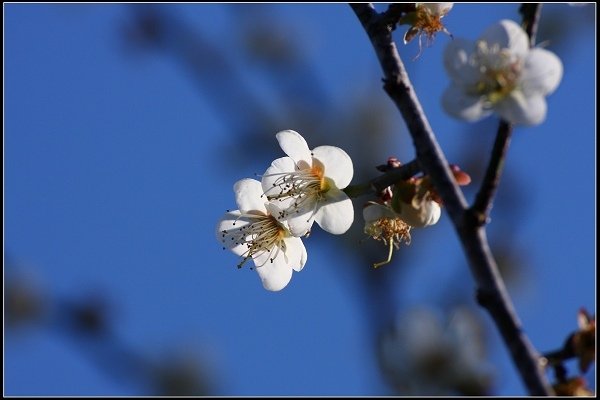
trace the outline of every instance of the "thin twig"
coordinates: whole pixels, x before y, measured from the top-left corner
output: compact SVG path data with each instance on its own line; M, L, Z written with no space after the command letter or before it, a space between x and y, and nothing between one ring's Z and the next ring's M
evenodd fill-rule
M481 305L488 310L496 325L528 390L531 395L548 395L553 392L539 363L539 356L524 333L507 292L489 247L484 229L468 217L466 201L452 174L444 155L439 146L418 100L392 38L390 26L379 23L380 17L371 4L350 4L371 40L384 74L384 88L401 113L407 125L415 146L418 159L425 173L430 176L436 190L442 199L457 231L467 258L478 289L478 298Z
M485 224L489 219L489 214L491 210L493 201L499 185L513 129L511 124L505 121L500 121L499 127L489 163L487 167L485 175L472 207L470 211L476 222L481 225Z
M524 29L528 35L530 39L530 47L534 47L535 45L536 38L541 12L542 3L525 3L520 6L519 12L522 16L523 21L522 25Z
M373 193L377 194L386 188L400 181L406 180L416 175L422 171L418 160L414 160L395 168L391 168L381 175L373 179L366 184L358 184L349 186L343 190L349 197L353 198L361 196L369 193Z
M382 175L378 177L371 180L370 185L376 193L381 191L387 187L392 185L400 181L409 179L410 178L421 172L421 167L417 159L412 161L397 168L392 168Z

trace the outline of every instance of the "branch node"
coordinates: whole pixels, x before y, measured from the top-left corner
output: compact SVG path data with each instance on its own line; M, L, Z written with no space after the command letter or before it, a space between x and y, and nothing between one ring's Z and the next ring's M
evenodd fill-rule
M493 309L494 305L498 302L497 296L492 292L487 290L481 289L476 289L476 299L478 304L482 307L486 309Z
M492 220L486 214L485 212L482 212L471 207L471 208L467 209L464 215L464 220L465 226L473 227L478 228L484 226Z

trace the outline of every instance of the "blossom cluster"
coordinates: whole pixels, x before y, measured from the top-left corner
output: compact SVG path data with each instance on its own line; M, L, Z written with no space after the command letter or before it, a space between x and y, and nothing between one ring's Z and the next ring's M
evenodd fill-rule
M307 260L307 253L301 238L308 235L315 221L323 230L333 234L344 234L350 227L354 218L353 203L343 190L351 181L353 174L352 160L344 150L334 146L320 146L311 150L303 137L293 130L286 130L275 134L280 146L287 156L275 159L259 181L254 179L243 179L235 183L234 190L238 210L227 211L217 224L216 235L224 247L242 257L239 267L251 259L265 289L278 292L290 282L293 271L301 271Z
M441 216L441 199L435 190L428 176L415 176L403 181L399 181L383 190L380 194L378 201L371 201L366 204L363 210L363 217L365 221L364 232L376 240L382 241L388 248L388 255L386 260L373 264L374 269L390 262L394 248L398 249L402 242L410 244L411 239L410 232L411 228L421 228L436 224ZM458 185L468 185L471 180L470 176L455 165L451 165L451 170ZM401 163L394 157L390 157L386 166L382 166L384 170L400 167Z
M273 291L281 290L290 282L293 272L302 270L307 260L307 253L301 238L308 236L314 223L331 234L344 234L355 220L352 201L344 191L353 178L353 163L348 154L338 147L325 145L310 149L304 138L294 130L284 130L275 135L286 157L276 158L261 176L261 180L243 179L235 183L234 190L238 209L226 212L217 225L216 234L223 247L242 257L239 268L251 259L265 289ZM444 65L452 81L442 98L442 105L449 114L470 121L476 121L494 112L510 123L532 125L542 123L546 114L546 96L556 89L562 77L562 63L556 55L544 49L530 47L527 33L514 21L502 20L486 30L475 43L456 38L447 47L444 56ZM387 260L373 264L377 267L390 262L393 251L403 242L410 243L410 229L435 225L441 216L440 200L427 176L419 176L395 183L381 192L378 201L369 201L363 209L364 233L386 244L389 250ZM449 33L440 20L453 8L453 3L416 3L414 11L406 14L397 23L410 25L403 42L425 35L430 43L437 32ZM458 184L467 184L471 179L460 170L453 170ZM400 165L396 159L389 159L388 168Z

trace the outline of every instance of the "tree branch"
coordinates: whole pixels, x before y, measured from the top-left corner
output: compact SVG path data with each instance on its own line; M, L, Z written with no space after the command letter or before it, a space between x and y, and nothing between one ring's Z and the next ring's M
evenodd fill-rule
M542 3L525 3L520 6L519 12L522 16L523 21L522 25L524 29L528 35L530 39L530 47L534 47L536 38L540 15L541 15L541 11Z
M421 167L418 160L414 160L397 168L391 168L382 175L370 181L370 186L375 192L379 192L392 185L400 181L406 180L421 172Z
M488 310L502 336L516 366L528 390L531 395L550 395L552 391L538 360L539 356L530 343L522 328L498 271L497 265L491 253L484 230L467 211L467 203L453 176L443 153L439 146L421 107L392 38L390 26L382 23L379 15L371 4L350 4L370 39L380 63L384 74L384 88L397 107L406 122L415 147L418 159L425 173L430 176L436 190L443 200L461 241L477 286L478 299L481 305Z
M470 210L472 216L479 225L484 225L488 221L493 201L499 185L504 165L506 154L507 154L513 129L511 124L505 121L500 121L499 127L489 163L483 180L475 199L474 203Z
M389 169L385 170L385 173L371 180L365 184L351 185L342 190L350 197L353 198L372 192L377 194L386 188L400 181L409 179L422 171L418 160L413 160L408 163L395 168L390 167Z

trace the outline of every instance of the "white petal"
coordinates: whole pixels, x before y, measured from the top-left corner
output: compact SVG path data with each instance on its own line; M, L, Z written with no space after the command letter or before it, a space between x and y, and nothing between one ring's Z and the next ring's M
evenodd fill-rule
M444 66L450 78L457 84L467 86L475 85L480 79L479 67L471 64L470 62L470 58L475 49L475 45L473 42L460 38L456 38L448 43L444 52Z
M429 14L435 16L439 16L441 17L447 14L452 8L454 3L420 3L422 8L423 7L428 10Z
M343 191L332 189L327 194L326 201L319 205L319 209L315 216L315 222L324 230L333 234L343 234L349 229L353 222L354 218L354 211L352 201Z
M254 179L247 178L239 181L234 184L234 190L236 198L236 202L240 210L244 213L251 211L258 211L265 215L267 211L265 207L265 203L268 199L263 194L263 190L260 182Z
M276 134L276 137L282 150L297 163L301 161L304 161L311 164L311 153L306 141L298 132L291 130L285 130Z
M286 246L285 255L291 267L296 271L301 271L306 263L307 257L307 253L304 245L301 239L297 237L289 237L284 240Z
M504 19L486 29L479 39L486 42L487 42L490 48L495 44L499 44L500 48L508 48L512 54L516 55L520 58L525 57L529 50L529 40L526 33L519 24L511 20Z
M268 196L272 196L281 194L281 189L277 184L281 182L281 178L285 175L296 170L296 164L290 157L282 157L274 160L269 168L265 172L262 177L261 182L263 192Z
M363 208L363 217L366 222L370 222L378 220L382 218L396 218L398 217L394 211L390 208L384 205L375 203L370 203Z
M476 121L492 113L491 110L485 109L484 104L481 98L477 96L471 96L464 92L463 88L455 84L451 84L451 86L447 88L442 97L442 105L445 111L454 117L466 120L472 122Z
M264 288L270 291L278 291L283 289L290 282L293 271L292 267L286 262L283 251L279 250L275 257L274 253L278 249L274 249L271 253L266 251L261 252L254 256L255 268L260 278ZM273 260L270 259L274 256Z
M303 200L301 207L292 207L287 210L287 215L285 220L289 227L291 234L296 237L300 237L306 235L310 230L314 222L318 204L316 198L312 198Z
M526 95L531 94L539 94L546 95L551 93L556 89L560 82L563 74L563 66L560 58L553 53L544 49L534 48L529 53L525 60L522 73L520 79L521 88Z
M250 220L246 218L239 218L240 214L239 210L229 212L225 213L221 219L217 224L215 233L218 241L222 243L223 247L228 249L240 256L244 254L247 250L247 246L239 243L240 237L240 229L250 223Z
M325 176L333 180L337 188L342 189L346 187L351 182L353 175L353 164L349 155L343 150L334 146L319 146L313 150L313 157L321 162L325 168Z
M547 107L544 95L539 95L525 96L520 90L514 90L511 94L494 106L494 107L503 119L514 124L523 125L537 125L544 121L546 113Z
M429 201L431 202L427 202L426 206L427 212L428 217L425 222L426 226L434 225L435 224L439 221L441 214L441 208L440 206L437 202L433 201Z
M399 215L402 220L412 227L423 227L435 224L439 220L441 213L440 205L433 201L424 201L420 208L416 208L411 205L403 202L401 212Z
M299 271L303 269L307 261L307 252L305 247L302 243L302 254L300 260L300 267L299 269L293 268L297 271Z
M293 203L293 198L289 198L281 200L277 199L278 200L271 200L269 203L265 204L267 211L268 215L275 217L282 226L289 231L288 225L285 221L285 211L288 207L289 204Z

